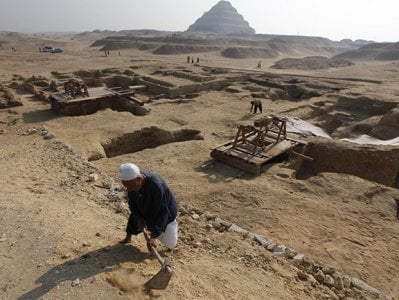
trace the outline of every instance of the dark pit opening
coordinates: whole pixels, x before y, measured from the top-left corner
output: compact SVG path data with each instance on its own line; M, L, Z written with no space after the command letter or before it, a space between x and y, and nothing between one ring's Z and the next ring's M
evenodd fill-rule
M110 142L102 144L107 158L109 158L125 154L137 152L149 148L155 148L162 145L171 143L195 140L203 140L199 130L191 129L181 129L173 131L169 131L153 126L130 133L124 134L111 140Z

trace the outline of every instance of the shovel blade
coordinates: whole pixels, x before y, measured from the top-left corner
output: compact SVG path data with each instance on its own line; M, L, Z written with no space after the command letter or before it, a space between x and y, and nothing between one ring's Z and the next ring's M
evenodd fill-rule
M172 276L172 269L170 263L165 261L160 271L156 274L149 280L145 283L145 287L149 290L154 289L158 290L162 290L166 288Z

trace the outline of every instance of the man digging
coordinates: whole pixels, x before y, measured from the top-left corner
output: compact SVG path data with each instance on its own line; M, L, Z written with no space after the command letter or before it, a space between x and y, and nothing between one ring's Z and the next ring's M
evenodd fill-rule
M125 163L119 166L118 176L122 183L128 191L128 202L131 213L128 220L126 231L126 237L120 243L126 244L131 242L132 235L136 235L142 232L145 228L150 231L150 237L148 241L148 249L151 246L156 247L155 239L158 239L163 245L169 249L173 249L176 247L178 235L178 226L176 220L178 206L175 198L165 182L159 175L149 172L140 172L139 167L131 163Z

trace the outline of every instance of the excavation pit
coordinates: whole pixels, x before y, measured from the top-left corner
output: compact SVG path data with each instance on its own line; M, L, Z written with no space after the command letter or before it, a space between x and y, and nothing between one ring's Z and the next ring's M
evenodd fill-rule
M113 138L108 142L102 144L106 157L109 158L125 154L138 152L150 148L155 148L159 146L171 143L182 142L194 140L203 140L199 130L191 129L181 129L173 131L169 131L153 126L133 132L124 134L120 136Z
M82 93L72 94L66 88L65 92L60 92L52 93L50 96L51 108L62 114L75 116L80 115L86 115L93 114L100 110L103 110L107 108L118 111L128 111L135 115L140 116L145 115L149 111L143 107L144 103L134 97L135 90L143 87L141 86L132 86L127 89L117 88L107 88L103 87L87 89Z

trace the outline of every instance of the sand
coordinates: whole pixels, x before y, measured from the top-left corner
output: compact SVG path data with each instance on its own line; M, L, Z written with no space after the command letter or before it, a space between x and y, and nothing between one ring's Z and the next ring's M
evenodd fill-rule
M151 113L141 117L108 109L86 116L64 116L50 109L50 104L21 89L14 90L24 105L0 110L1 183L0 206L0 299L140 299L343 299L347 297L373 299L378 293L351 287L340 289L319 281L304 271L306 263L292 263L292 255L274 255L254 240L252 234L262 235L272 240L274 245L284 245L297 253L302 253L327 275L329 267L349 278L358 278L388 297L399 298L399 224L397 220L395 199L399 199L398 188L349 174L321 172L304 180L296 179L296 162L293 158L268 166L261 176L254 176L211 159L209 149L225 142L234 136L238 124L249 124L260 116L249 114L249 83L234 83L237 93L223 90L203 91L188 101L154 100L144 105ZM99 48L89 48L94 39L74 39L69 36L15 36L0 49L0 83L10 85L12 78L38 76L54 79L52 72L69 73L81 70L130 69L144 77L163 69L187 69L200 74L203 67L226 68L231 72L242 72L264 76L290 74L317 84L342 78L359 80L337 80L346 88L329 94L298 101L263 99L264 114L304 116L317 125L323 122L316 116L309 119L308 105L338 99L364 97L390 103L399 103L399 62L360 62L351 67L313 71L279 70L269 69L275 60L262 60L262 69L255 68L259 59L230 59L222 57L219 52L193 53L194 57L201 57L200 67L186 63L187 54L159 55L135 49L113 50L107 58ZM124 237L127 217L127 207L115 172L121 162L134 162L142 168L162 175L184 209L179 217L180 235L178 249L167 253L159 246L162 255L169 256L174 264L174 275L166 291L142 292L142 284L159 270L158 262L148 253L142 236L136 237L131 245L123 246L117 242ZM169 131L187 129L200 130L203 139L169 143L135 152L92 160L112 138L154 127ZM244 235L206 225L216 217L249 231ZM65 49L63 53L39 53L38 47L48 43ZM364 117L363 121L374 125L385 114L380 112ZM349 135L354 132L346 128L336 135ZM361 115L363 108L359 107L350 113ZM99 174L96 182L91 174ZM176 77L176 86L183 80Z

